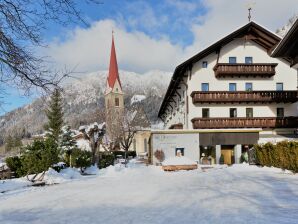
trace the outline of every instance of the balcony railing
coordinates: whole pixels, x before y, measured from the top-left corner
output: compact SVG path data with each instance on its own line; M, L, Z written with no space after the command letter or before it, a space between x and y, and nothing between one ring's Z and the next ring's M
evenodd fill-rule
M252 118L195 118L191 120L193 124L193 128L196 129L211 129L232 128L297 128L298 126L298 117L284 117L280 118L274 117L256 117Z
M229 76L253 76L266 77L270 77L275 75L275 68L277 65L277 63L255 63L251 64L239 63L234 64L224 63L217 63L213 69L217 78Z
M205 91L194 91L191 95L193 104L194 103L250 103L254 103L262 102L273 103L273 102L280 103L293 103L298 101L298 91L292 91Z

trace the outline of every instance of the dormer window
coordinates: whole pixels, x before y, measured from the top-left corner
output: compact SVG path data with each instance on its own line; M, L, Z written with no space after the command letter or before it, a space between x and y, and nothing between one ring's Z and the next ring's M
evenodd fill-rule
M118 92L118 88L116 88L116 92Z
M253 58L251 57L245 57L245 64L252 64L253 62Z
M229 64L236 64L237 62L237 61L236 57L229 57Z

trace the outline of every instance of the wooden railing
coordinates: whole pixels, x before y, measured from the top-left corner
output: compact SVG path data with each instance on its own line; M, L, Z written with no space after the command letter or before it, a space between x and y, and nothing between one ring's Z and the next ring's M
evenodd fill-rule
M253 76L270 77L275 75L275 68L277 65L277 63L255 63L251 64L239 63L234 64L224 63L219 63L215 65L213 69L217 78L221 77L232 76Z
M169 129L183 129L183 124L181 123L177 123L179 124L174 124L169 127Z
M244 102L246 103L251 102L255 103L262 102L266 102L271 103L269 102L284 103L293 103L298 101L298 91L292 91L205 91L195 91L191 93L192 101L194 103L232 103L236 102L239 103Z
M274 117L256 117L252 118L195 118L191 120L193 124L193 128L196 129L211 129L232 128L297 128L298 126L298 117L284 117L280 118Z

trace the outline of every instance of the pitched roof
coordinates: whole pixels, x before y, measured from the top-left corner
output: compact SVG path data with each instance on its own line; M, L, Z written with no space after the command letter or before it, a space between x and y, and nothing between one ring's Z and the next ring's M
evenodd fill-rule
M245 25L223 38L218 41L202 51L190 58L176 67L171 80L165 96L161 105L158 115L160 118L166 108L166 106L168 101L174 92L183 77L183 74L186 70L191 68L194 63L198 61L212 53L218 51L221 47L238 38L244 38L255 42L266 49L269 54L279 42L281 38L275 34L256 23L252 21Z
M108 84L110 88L113 88L116 81L117 79L121 88L121 84L118 71L118 66L117 61L115 48L114 41L114 37L112 37L112 43L111 50L110 61L109 70L108 79L107 77Z
M272 53L272 56L275 57L281 57L285 59L289 59L291 62L291 64L292 66L298 63L298 18L284 37L277 46Z

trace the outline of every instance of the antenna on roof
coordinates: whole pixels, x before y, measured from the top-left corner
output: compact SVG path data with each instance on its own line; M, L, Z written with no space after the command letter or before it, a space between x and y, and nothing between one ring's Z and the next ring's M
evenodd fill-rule
M253 6L255 6L256 3L254 2L249 2L251 3L247 3L246 5L248 9L248 21L251 22L251 13Z

